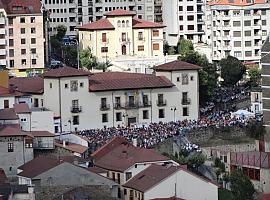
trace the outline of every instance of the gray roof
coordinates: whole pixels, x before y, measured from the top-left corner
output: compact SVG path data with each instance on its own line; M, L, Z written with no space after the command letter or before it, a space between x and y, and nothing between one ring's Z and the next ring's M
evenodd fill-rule
M264 43L261 49L261 52L266 52L270 53L270 34L269 34Z
M263 56L262 55L261 62L263 64L270 64L270 53L268 54L267 54Z

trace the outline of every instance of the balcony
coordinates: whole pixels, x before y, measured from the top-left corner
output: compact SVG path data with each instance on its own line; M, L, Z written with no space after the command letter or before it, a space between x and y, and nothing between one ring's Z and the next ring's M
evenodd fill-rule
M114 103L114 109L119 110L120 109L122 109L126 106L121 105L121 103Z
M151 107L151 101L144 101L146 102L141 102L139 103L139 107Z
M2 56L6 55L6 50L4 49L0 49L0 56Z
M157 100L157 106L159 107L166 106L167 105L167 101L165 100Z
M103 111L109 110L110 108L110 104L101 104L100 106L100 110Z
M139 107L139 104L134 102L126 102L124 107L127 109L135 109Z
M6 40L4 39L0 39L0 45L6 45Z
M182 101L182 105L187 105L191 104L191 99L189 98L184 98L186 99L182 99L181 103Z
M5 35L5 28L0 28L0 35Z
M82 107L80 106L76 107L71 107L70 111L71 109L71 113L78 113L82 112Z

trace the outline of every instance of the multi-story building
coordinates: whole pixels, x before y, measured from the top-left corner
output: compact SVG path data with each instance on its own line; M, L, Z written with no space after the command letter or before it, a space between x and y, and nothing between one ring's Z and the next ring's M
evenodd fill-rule
M41 4L39 0L27 0L17 3L19 2L15 0L9 1L5 1L1 0L0 7L2 11L0 22L1 26L0 35L1 38L0 43L0 58L2 58L1 65L5 66L17 75L27 75L24 73L28 70L33 71L44 69L44 45L43 22L43 15L41 11ZM3 61L6 60L6 63Z
M180 61L175 61L155 67L156 75L119 72L113 72L95 73L91 75L85 71L67 67L51 70L43 74L44 82L40 82L43 92L40 96L43 100L43 106L53 111L55 117L60 120L60 132L66 132L84 130L94 128L126 126L134 124L144 124L163 121L166 122L175 120L194 119L198 118L199 103L198 96L198 74L199 66L194 65ZM31 80L31 76L20 81L21 85L25 85L23 81ZM29 85L26 87L33 87Z
M79 38L81 49L90 48L93 55L100 59L107 60L107 59L111 60L120 57L146 57L163 56L163 25L154 22L146 21L136 18L134 18L135 14L134 12L119 9L106 13L106 18L104 18L95 22L83 25L78 27L79 31Z
M251 89L250 95L251 99L251 112L255 114L256 115L261 115L262 113L262 91L261 87L254 87L252 88Z
M223 0L221 1L213 1L209 2L211 14L210 21L211 19L211 34L210 34L212 50L212 55L213 61L218 61L227 56L230 55L235 57L242 61L259 62L260 58L260 50L264 41L265 40L270 29L270 4L265 0L259 0L251 1L247 0L243 1L229 0Z
M76 33L75 27L81 24L87 23L91 21L93 21L93 1L91 0L42 0L44 8L49 11L49 17L50 23L49 32L52 36L53 35L57 33L57 26L61 25L65 25L67 28L67 35L71 35L76 36L77 32Z
M163 4L162 0L154 0L154 22L159 22L159 23L163 22L162 11L162 4Z
M163 4L163 8L162 12L163 16L163 21L166 26L165 31L165 37L169 45L176 46L179 39L182 38L188 39L195 43L202 42L202 37L204 33L203 27L204 23L203 21L204 11L204 5L203 0L167 0Z

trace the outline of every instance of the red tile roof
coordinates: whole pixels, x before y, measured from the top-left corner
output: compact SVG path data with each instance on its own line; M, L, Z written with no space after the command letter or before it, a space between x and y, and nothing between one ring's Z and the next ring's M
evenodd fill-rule
M139 191L144 192L150 189L154 186L161 182L165 179L167 178L181 169L180 168L179 166L165 166L153 164L147 168L133 177L127 182L122 186L124 187L131 188L136 190Z
M153 69L157 71L171 71L188 70L198 70L202 68L200 66L189 63L182 61L176 60L171 62L170 62L159 65L154 67Z
M32 137L54 137L55 135L54 134L47 131L33 131L29 132L26 133L28 133L32 135L34 136Z
M52 69L48 71L43 74L43 77L48 78L54 78L69 77L82 76L86 76L90 75L90 72L80 69L80 70L70 67L64 66L66 67L61 67L56 69Z
M89 77L89 87L90 91L105 91L118 90L139 89L161 88L163 88L174 87L174 84L166 78L162 76L158 76L147 74L136 73L116 72L104 72L102 73L96 73L90 76Z
M14 108L16 113L18 114L25 113L31 113L31 109L30 111L28 104L24 103L19 103L21 104L14 104Z
M8 108L4 109L0 109L0 120L15 120L19 119L18 116L17 116L14 108Z
M28 93L41 94L43 93L44 81L42 77L16 77L9 80L10 85L14 85L12 86L15 87L16 90L22 93Z
M10 88L11 89L0 86L0 97L4 97L17 96L21 96L22 94Z
M77 27L77 29L82 30L112 30L116 28L110 23L110 21L108 19L104 18L105 19L101 19L97 21L85 24L81 26Z
M258 4L264 4L268 2L265 0L258 0L250 1L250 3L246 0L232 0L234 1L228 0L213 0L207 3L210 5L223 5L240 6L246 6Z
M141 20L143 19L133 18L132 21L132 27L135 28L162 28L166 27L166 26L159 23L149 21Z
M97 174L102 173L107 173L107 170L97 167L89 167L91 168L87 168L87 170L93 172Z
M31 135L27 132L21 131L19 126L15 127L17 126L3 125L5 126L0 126L0 137L5 137L20 136L25 136L34 137Z
M0 8L4 8L8 15L16 14L41 14L41 1L37 0L1 0L0 7ZM15 8L21 8L19 9L13 9Z
M37 157L23 165L17 168L23 171L18 174L18 176L33 178L55 167L62 163L62 161L58 159L50 157L46 157L40 156L42 157Z
M104 14L106 16L135 16L136 14L137 13L130 11L121 9L117 9L112 11L111 11Z
M66 146L64 147L62 143L60 141L56 141L55 144L57 146L68 150L74 152L81 154L85 153L88 149L88 147L73 143L69 142L66 142Z
M100 167L104 169L123 172L124 171L133 165L137 163L149 162L160 161L167 161L171 159L157 153L153 150L151 149L147 149L136 147L128 143L124 144L122 143L120 144L116 144L114 148L107 144L105 148L102 151L104 155L98 155L98 158L94 156L95 160L95 166ZM108 148L108 150L105 149Z

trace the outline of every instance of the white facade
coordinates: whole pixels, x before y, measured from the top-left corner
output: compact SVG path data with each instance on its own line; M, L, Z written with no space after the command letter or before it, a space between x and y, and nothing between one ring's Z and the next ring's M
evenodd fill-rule
M0 109L9 108L13 108L13 106L16 102L16 100L14 96L9 96L3 97L5 96L0 96Z
M246 61L259 62L260 58L260 50L262 46L264 40L265 40L270 29L270 3L265 3L251 4L246 6L244 5L219 5L213 3L210 7L211 15L207 17L211 22L210 26L207 27L211 29L211 32L207 31L211 39L210 44L212 47L212 58L214 61L218 61L227 56L230 55L235 57L242 61Z
M251 91L251 112L255 114L259 114L258 115L262 114L262 108L263 110L262 105L263 107L262 102L262 91L260 90L261 91L256 90L252 90L254 91Z
M163 3L162 7L163 17L163 22L166 26L165 31L166 33L165 38L168 42L169 46L170 45L176 46L179 39L181 38L190 39L194 43L202 42L202 36L204 33L203 29L204 21L203 23L204 9L204 0L192 0L194 1L186 0L166 0L166 3Z

